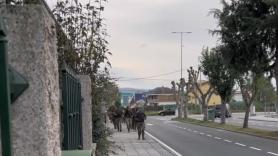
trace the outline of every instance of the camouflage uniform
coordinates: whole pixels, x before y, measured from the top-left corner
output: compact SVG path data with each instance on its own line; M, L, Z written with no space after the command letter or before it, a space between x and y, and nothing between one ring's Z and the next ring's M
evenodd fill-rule
M115 121L116 128L120 133L122 130L121 120L122 118L122 112L119 108L115 108L117 109L113 112L113 117Z
M144 120L146 120L146 116L145 113L140 110L137 110L135 115L135 119L137 127L138 135L138 139L139 141L141 136L142 136L142 140L146 139L145 138L144 136L145 124Z
M132 125L132 116L131 112L129 108L126 108L124 115L124 117L127 127L129 133Z

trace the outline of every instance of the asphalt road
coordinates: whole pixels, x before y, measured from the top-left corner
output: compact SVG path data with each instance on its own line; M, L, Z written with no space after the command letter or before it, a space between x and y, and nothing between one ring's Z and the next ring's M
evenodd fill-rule
M221 156L219 155L228 156L278 156L278 141L271 140L232 132L205 127L173 121L171 121L169 116L163 117L158 116L156 117L148 117L146 124L146 130L155 137L167 145L172 148L177 152L184 156Z

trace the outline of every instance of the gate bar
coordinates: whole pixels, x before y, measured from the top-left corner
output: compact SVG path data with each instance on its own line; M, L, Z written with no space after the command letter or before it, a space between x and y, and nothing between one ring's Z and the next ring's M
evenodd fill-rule
M2 18L0 16L0 74L0 97L1 101L0 106L0 113L1 131L1 135L2 155L5 156L12 156L11 143L11 136L10 117L10 89L8 73L7 55L6 50L7 41L5 37L6 37L6 35L4 31L4 26Z

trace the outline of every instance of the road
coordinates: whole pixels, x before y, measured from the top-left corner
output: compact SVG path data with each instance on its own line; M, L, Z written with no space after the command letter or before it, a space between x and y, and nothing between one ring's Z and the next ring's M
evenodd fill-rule
M220 155L231 156L278 156L278 141L255 137L247 135L221 130L189 124L171 121L169 116L163 117L158 116L156 117L148 117L146 124L146 130L152 135L173 149L177 152L184 156L216 156Z
M277 131L278 129L278 122L272 121L262 121L254 120L250 119L249 122L249 127L252 128L263 129L261 130ZM230 118L226 118L226 122L229 124L234 125L241 126L243 125L244 113L233 113L232 117ZM202 120L202 115L191 115L190 118L199 119L197 120ZM221 123L220 122L220 118L216 118L215 122Z

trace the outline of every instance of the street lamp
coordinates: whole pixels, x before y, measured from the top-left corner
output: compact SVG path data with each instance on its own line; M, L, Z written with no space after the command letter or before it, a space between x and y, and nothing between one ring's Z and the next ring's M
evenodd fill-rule
M180 34L181 38L181 78L182 78L183 64L183 34L189 34L193 32L171 32L174 34Z

